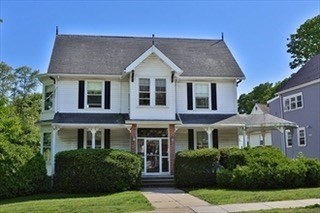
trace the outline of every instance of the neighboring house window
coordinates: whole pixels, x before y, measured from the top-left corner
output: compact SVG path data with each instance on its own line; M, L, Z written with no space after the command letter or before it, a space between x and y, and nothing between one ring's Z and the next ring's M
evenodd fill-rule
M195 84L195 93L194 91L195 97L195 103L196 109L208 109L209 107L209 85L207 84Z
M47 132L43 133L43 138L42 151L46 164L50 165L51 161L51 132Z
M300 127L302 128L298 128L298 145L301 146L306 146L306 132L304 127Z
M91 81L87 82L87 108L101 108L102 106L102 91L103 85L102 87L102 82L89 82Z
M207 132L203 131L197 131L196 134L196 145L197 149L206 148L208 148L208 136Z
M165 106L166 104L166 79L156 79L155 82L155 105L160 106Z
M102 142L102 133L101 131L97 131L95 134L95 149L99 149L104 148L104 144ZM89 149L93 148L92 147L92 135L91 131L87 131L86 134L84 146L84 148Z
M302 93L297 93L299 94L295 94L290 96L284 97L284 111L288 111L302 108L303 106L303 104Z
M292 147L292 135L290 130L286 130L285 133L286 139L286 143L287 147Z
M49 110L53 109L54 91L54 85L47 85L45 86L44 97L44 110Z
M140 79L139 80L139 105L145 106L149 106L150 104L150 79L142 78Z

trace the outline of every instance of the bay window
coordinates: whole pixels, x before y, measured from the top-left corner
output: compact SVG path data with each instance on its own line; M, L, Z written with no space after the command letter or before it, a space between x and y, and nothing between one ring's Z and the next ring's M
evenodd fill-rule
M46 85L44 89L45 90L44 93L44 110L49 110L53 109L54 91L54 85Z

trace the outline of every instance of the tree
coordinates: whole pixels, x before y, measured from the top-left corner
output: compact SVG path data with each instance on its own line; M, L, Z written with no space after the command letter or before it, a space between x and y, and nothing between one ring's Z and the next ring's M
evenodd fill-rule
M12 90L15 78L14 80L14 78L13 69L5 63L1 61L0 66L0 98L5 99L8 97Z
M318 15L310 19L309 19L298 28L296 33L290 35L289 42L287 45L288 49L286 52L291 53L291 57L293 60L289 64L292 69L304 64L308 61L314 56L320 53L320 15Z

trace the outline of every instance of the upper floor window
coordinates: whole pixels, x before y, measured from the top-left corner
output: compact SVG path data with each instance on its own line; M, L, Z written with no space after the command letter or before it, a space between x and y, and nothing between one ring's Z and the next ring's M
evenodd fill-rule
M47 132L43 133L42 153L44 157L46 164L50 165L51 161L51 132Z
M300 127L299 129L298 127L298 145L301 146L306 146L306 132L304 127Z
M303 102L302 93L297 93L299 94L295 94L290 96L284 97L284 111L288 111L302 108L303 106Z
M44 110L49 110L53 109L54 91L54 85L46 85L44 89L45 90L44 93Z
M207 132L203 131L197 131L196 134L196 148L199 149L204 148L208 148L208 136Z
M195 93L194 91L195 97L195 103L196 109L208 109L209 107L209 84L195 84Z
M102 88L103 90L102 82L87 81L87 108L101 108L102 106Z
M286 130L285 133L286 139L286 143L287 147L292 147L292 141L293 143L291 131L290 130Z
M155 105L161 106L165 106L166 104L166 79L156 79L155 82L155 99Z
M99 149L104 148L104 144L102 142L102 131L97 131L95 134L95 149ZM93 148L92 147L92 133L91 131L87 131L86 134L84 146L84 148L89 149Z
M139 105L148 106L150 105L150 79L142 78L140 79L139 80Z

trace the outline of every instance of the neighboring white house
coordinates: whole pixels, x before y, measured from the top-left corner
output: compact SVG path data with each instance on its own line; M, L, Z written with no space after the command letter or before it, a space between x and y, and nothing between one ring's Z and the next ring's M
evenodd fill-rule
M42 140L41 147L47 161L48 175L54 174L54 155L61 151L83 148L111 148L125 150L140 154L144 162L143 175L172 175L174 158L177 151L207 147L225 147L240 146L238 138L242 133L240 126L225 126L214 125L218 122L237 114L237 83L245 78L243 73L223 40L201 39L127 37L63 35L57 35L55 41L48 72L38 77L43 84L43 110L41 116L41 134Z

